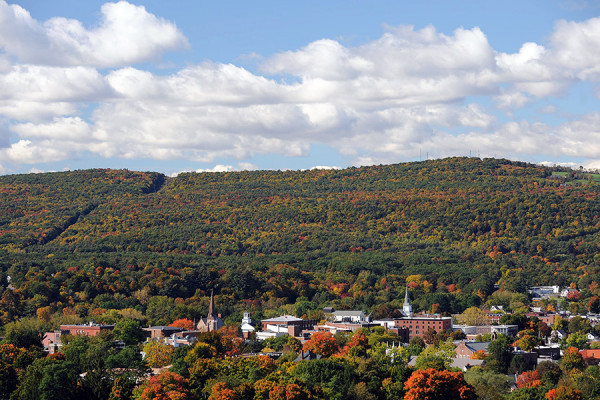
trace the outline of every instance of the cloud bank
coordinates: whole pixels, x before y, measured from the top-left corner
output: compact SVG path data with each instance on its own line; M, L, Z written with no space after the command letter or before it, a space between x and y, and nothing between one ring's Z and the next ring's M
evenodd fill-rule
M587 159L590 165L600 165L600 114L596 112L572 116L552 125L530 118L515 119L514 113L548 98L564 96L575 84L597 85L600 80L600 17L580 22L558 21L546 44L524 43L516 54L501 53L492 48L483 30L457 28L450 36L440 33L432 26L417 30L410 26L387 27L380 38L352 48L332 39L317 40L299 49L284 52L265 58L256 73L237 65L208 62L184 67L169 75L157 75L140 67L139 63L160 59L164 53L185 48L189 43L176 25L124 1L102 5L100 22L90 30L74 19L54 18L44 22L34 20L24 8L0 1L0 126L0 166L71 160L87 153L106 158L173 160L186 160L211 163L223 158L234 159L243 168L255 155L307 156L312 145L325 145L335 149L353 165L394 162L411 159L426 151L436 157L472 154L522 159L574 157Z

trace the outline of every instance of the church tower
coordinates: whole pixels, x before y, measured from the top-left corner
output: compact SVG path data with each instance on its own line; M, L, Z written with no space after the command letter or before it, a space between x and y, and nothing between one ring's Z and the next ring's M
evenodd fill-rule
M208 327L208 331L215 331L217 330L216 323L216 316L214 315L215 309L214 294L213 290L211 290L211 294L208 313L207 318L206 317Z
M408 317L412 317L412 306L410 302L408 290L408 286L406 286L405 297L404 303L403 304L403 308L402 310L405 316Z
M216 310L213 291L211 290L210 302L209 305L208 314L206 318L201 318L197 326L197 330L204 332L211 332L219 330L224 324L221 318L221 315L216 313Z

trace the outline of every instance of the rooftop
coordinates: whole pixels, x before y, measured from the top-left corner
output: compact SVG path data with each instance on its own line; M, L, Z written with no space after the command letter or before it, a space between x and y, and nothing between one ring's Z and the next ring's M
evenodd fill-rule
M303 321L302 319L294 316L288 315L284 315L277 317L263 320L260 322L267 323L279 323L286 322Z

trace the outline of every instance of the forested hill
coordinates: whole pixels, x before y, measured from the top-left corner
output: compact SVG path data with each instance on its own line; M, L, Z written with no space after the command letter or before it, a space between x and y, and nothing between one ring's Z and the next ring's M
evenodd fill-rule
M451 158L440 160L337 170L228 172L224 173L185 173L171 179L157 173L116 170L93 170L0 177L0 292L10 283L20 297L20 304L4 314L4 321L34 312L39 306L78 307L81 314L97 308L146 307L153 295L176 299L184 315L214 287L224 309L237 318L243 307L274 308L289 303L306 310L334 304L341 308L384 309L401 305L403 288L408 279L418 308L452 312L481 301L493 292L495 283L510 291L524 292L527 284L575 284L589 298L599 278L600 185L596 175L497 159Z

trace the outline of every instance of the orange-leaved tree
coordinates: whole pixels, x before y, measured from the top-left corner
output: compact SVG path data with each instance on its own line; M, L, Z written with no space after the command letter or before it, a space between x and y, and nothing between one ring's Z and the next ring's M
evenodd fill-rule
M545 397L549 400L582 400L583 398L582 392L576 389L572 388L568 386L563 386L561 385L554 389L552 389L546 393Z
M362 356L366 355L368 345L368 341L364 332L362 331L357 331L343 348L340 353L343 355Z
M405 383L405 388L407 391L404 397L405 400L474 400L477 398L473 387L465 382L463 372L452 372L445 370L438 370L431 368L423 370L416 370Z
M194 322L191 320L187 318L183 318L181 319L177 319L172 323L168 326L173 327L181 328L187 330L191 330L195 329Z
M212 387L211 394L208 400L238 400L240 395L234 390L229 388L226 383L222 382L218 382Z
M335 339L330 332L315 332L311 337L311 339L304 344L303 348L306 352L309 350L324 357L329 357L334 354L337 350L337 344Z
M189 390L187 380L178 374L166 371L158 375L151 377L149 382L140 389L143 389L139 400L182 400L191 398L191 394Z
M517 377L516 384L517 388L521 388L525 387L528 388L533 388L541 386L542 382L538 370L534 370L532 371L526 371L522 373Z
M269 395L269 400L301 400L310 398L310 393L301 387L297 384L293 383L289 383L287 384L283 383L275 386L270 390Z

